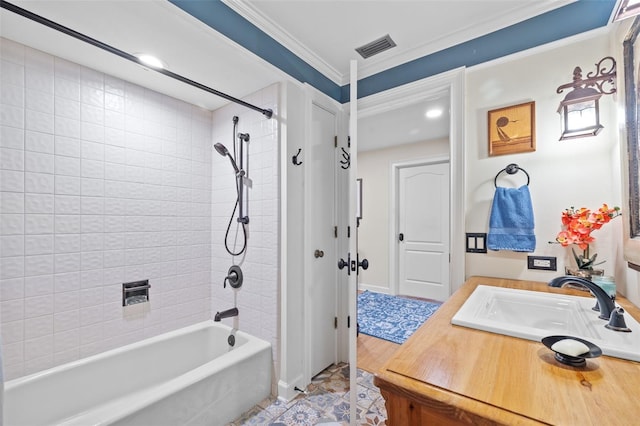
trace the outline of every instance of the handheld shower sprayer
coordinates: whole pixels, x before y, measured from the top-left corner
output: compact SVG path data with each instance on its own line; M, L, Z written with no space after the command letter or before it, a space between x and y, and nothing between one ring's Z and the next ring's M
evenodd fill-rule
M214 144L214 147L218 153L222 156L226 156L230 154L229 153L226 147L221 143L218 143Z
M221 143L217 143L213 145L215 149L221 156L225 156L229 157L231 164L234 169L236 173L236 175L240 175L244 174L242 172L238 167L234 159L230 154L226 147Z

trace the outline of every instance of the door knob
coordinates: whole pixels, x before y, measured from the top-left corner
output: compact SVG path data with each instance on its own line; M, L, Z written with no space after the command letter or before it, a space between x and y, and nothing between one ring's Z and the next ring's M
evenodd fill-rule
M359 266L364 270L367 270L369 265L369 263L367 259L366 258L359 262Z
M324 256L324 252L321 250L316 249L314 253L314 257L316 258L320 258Z
M357 266L362 269L364 270L368 269L369 265L369 263L367 259L366 258L361 261L360 260L359 255L358 253L357 260ZM359 274L359 269L358 272Z
M341 270L345 268L346 266L347 274L350 275L351 271L350 263L352 263L350 256L350 253L348 253L348 256L346 262L344 259L340 258L338 262L338 268ZM355 261L352 262L355 263Z

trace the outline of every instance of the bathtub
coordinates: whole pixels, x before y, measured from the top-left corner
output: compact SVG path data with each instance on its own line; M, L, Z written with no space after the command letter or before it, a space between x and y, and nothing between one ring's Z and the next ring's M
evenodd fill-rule
M232 330L227 326L210 320L103 353L10 381L5 383L4 404L4 426L67 425L171 425L221 425L233 420L269 395L271 388L271 347L269 343L239 331L235 332L235 346L230 347L227 340Z

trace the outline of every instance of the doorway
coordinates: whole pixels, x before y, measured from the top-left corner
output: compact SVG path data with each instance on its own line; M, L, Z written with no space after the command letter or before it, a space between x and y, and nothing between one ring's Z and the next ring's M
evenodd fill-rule
M370 254L372 247L364 239L360 241L360 254L370 260L371 268L361 275L360 288L387 293L398 294L398 260L395 254L398 236L394 224L396 212L394 207L396 202L394 193L375 207L367 205L367 195L372 190L379 194L386 185L390 194L394 191L388 177L381 180L385 172L382 167L392 173L391 163L399 163L413 161L418 158L447 158L449 162L449 201L450 223L449 242L450 262L448 266L449 288L441 293L440 299L445 300L464 283L464 213L463 202L464 168L463 115L464 69L459 69L363 98L358 100L359 148L365 141L365 130L361 124L368 120L375 121L388 116L399 110L407 111L408 106L422 105L426 100L445 99L448 104L449 119L447 125L445 141L446 146L426 152L410 151L408 147L402 156L391 160L382 158L376 167L379 171L376 182L363 179L364 197L363 219L361 223L362 231L373 215L386 215L381 220L382 226L387 229L386 247L380 247L380 228L377 229L377 253ZM410 122L397 121L392 127L394 131L390 136L396 145L409 147L418 144L398 138L400 130L412 130ZM367 282L373 276L379 277L384 284ZM357 158L361 159L366 154L359 151ZM376 150L383 154L389 147ZM402 114L400 120L406 115Z

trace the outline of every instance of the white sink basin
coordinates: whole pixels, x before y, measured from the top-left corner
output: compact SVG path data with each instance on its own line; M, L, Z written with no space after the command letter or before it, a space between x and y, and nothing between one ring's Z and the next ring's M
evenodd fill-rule
M597 345L602 349L604 355L640 362L640 323L625 312L626 323L632 332L617 332L603 327L608 322L598 318L598 313L590 309L595 305L596 299L590 296L584 297L479 285L461 307L451 320L452 324L495 333L536 341L550 335L564 335L580 337Z

